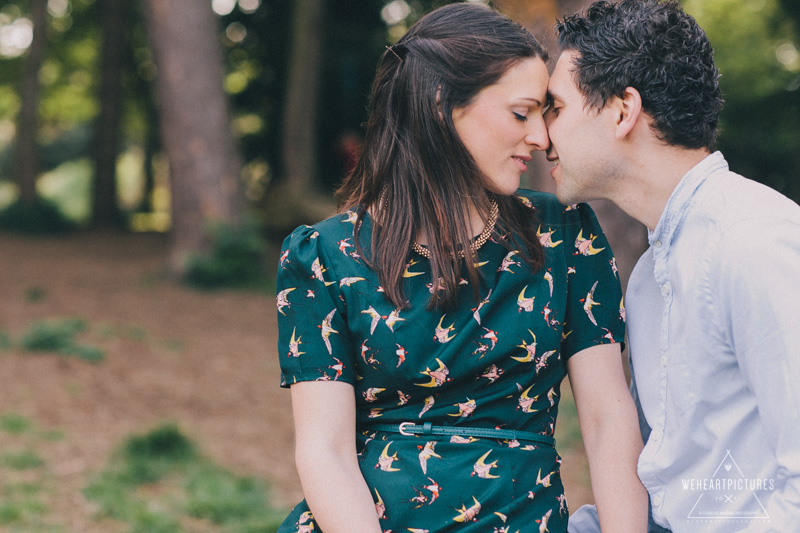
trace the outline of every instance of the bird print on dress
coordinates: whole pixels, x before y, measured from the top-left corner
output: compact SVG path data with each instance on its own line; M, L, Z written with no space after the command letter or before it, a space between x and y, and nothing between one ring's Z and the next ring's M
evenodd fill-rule
M597 322L592 312L592 308L597 305L600 305L600 303L594 300L594 295L598 282L599 281L595 281L591 289L584 299L579 300L584 303L583 308L591 322L597 327Z
M453 520L456 522L462 522L475 521L477 520L477 516L481 509L481 505L479 501L473 496L474 504L468 508L463 503L460 509L454 509L459 512Z
M429 441L423 446L418 446L421 450L418 456L419 461L423 474L427 474L427 463L430 458L437 458L441 459L441 456L437 454L434 450L437 441Z
M297 288L288 288L279 292L277 296L277 308L278 312L285 316L283 309L285 307L290 307L290 304L287 298L288 294Z
M598 237L591 234L588 239L583 238L581 229L575 241L575 245L576 251L573 255L579 255L588 256L595 255L604 250L606 248L593 248L593 242Z
M451 336L449 333L454 330L455 323L454 323L447 327L443 327L442 323L446 315L442 315L437 326L435 330L434 340L435 340L441 343L446 343L453 339L457 335L454 332Z
M458 403L453 406L458 407L458 413L454 414L452 413L448 413L448 416L465 418L472 415L475 410L477 405L475 400L468 398L466 402Z
M555 231L549 228L547 232L541 233L541 224L537 230L537 236L541 245L547 248L555 248L564 241L561 240L557 241L553 241L553 235Z
M522 290L519 295L517 299L518 308L518 312L523 312L521 311L529 312L533 311L535 296L530 297L526 297L524 294L528 287L527 284Z
M529 329L528 331L533 339L531 343L526 343L524 339L522 344L518 345L518 347L523 348L526 352L526 356L512 356L511 358L520 362L525 362L523 363L534 361L536 352L536 348L537 344L536 339L536 335Z
M365 281L365 278L361 277L345 277L340 280L339 285L341 287L345 286L349 287L355 283L362 281Z
M333 328L331 323L333 317L337 310L335 307L325 318L320 326L321 331L321 335L324 341L324 343L328 351L328 353L332 355L332 347L330 341L330 334L336 334L340 333Z
M379 519L386 519L387 517L385 513L386 507L384 502L381 497L376 487L374 491L376 495L377 500L375 503L375 508Z
M408 352L400 344L396 343L397 348L395 352L398 358L398 362L397 363L396 368L399 368L402 363L405 362Z
M549 294L552 299L554 287L554 279L551 272L551 269L547 269L544 273L543 277L547 281L549 289Z
M420 418L428 411L432 408L435 402L434 396L429 396L425 398L423 406L419 414L418 413L418 418Z
M313 274L312 277L324 283L325 287L336 283L332 281L329 282L324 280L323 274L328 270L323 267L320 261L319 257L317 257L312 264L311 269Z
M485 479L496 479L500 477L490 473L492 468L496 468L498 460L487 463L486 460L492 450L489 450L478 459L473 466L473 470L470 475Z
M374 402L378 400L377 395L381 392L385 391L385 388L371 387L361 393L363 396L366 402Z
M527 395L533 387L532 385L524 390L520 396L518 403L517 409L518 409L525 413L535 413L539 411L531 407L538 400L538 395L531 398Z
M431 381L424 383L417 383L416 385L424 387L438 387L450 379L448 376L449 370L445 364L440 359L436 358L436 362L438 363L438 368L435 370L431 370L428 366L424 371L420 371L420 373L429 377Z
M422 275L426 272L413 272L408 270L417 264L419 260L414 260L412 259L405 267L403 274L403 277L406 278L416 277L417 276Z
M536 521L540 524L539 529L539 533L544 533L549 532L548 526L549 520L552 514L552 509L549 509L541 519Z
M389 447L394 443L391 441L386 444L374 468L386 472L396 472L400 471L400 469L392 467L393 462L397 460L397 452L389 456Z
M472 309L473 313L473 317L480 326L481 323L481 318L479 313L482 307L488 303L489 303L492 292L492 289L490 289L486 297L479 303L477 307Z
M289 355L292 357L299 357L305 353L299 351L300 344L302 344L301 340L301 336L296 336L296 328L294 328L289 342Z
M500 267L496 270L499 272L505 272L516 273L510 267L517 266L521 266L520 262L513 259L515 255L519 254L519 251L515 250L507 253L507 254L502 261Z
M494 383L504 372L503 368L498 368L496 364L492 364L481 374L479 375L477 379L484 378L488 379L490 383Z

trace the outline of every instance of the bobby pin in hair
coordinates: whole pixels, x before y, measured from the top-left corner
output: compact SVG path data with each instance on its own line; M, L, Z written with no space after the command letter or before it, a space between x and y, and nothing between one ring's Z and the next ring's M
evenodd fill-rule
M385 46L385 48L397 57L399 61L403 62L403 58L398 55L396 51L393 48L393 46L388 46L389 45Z

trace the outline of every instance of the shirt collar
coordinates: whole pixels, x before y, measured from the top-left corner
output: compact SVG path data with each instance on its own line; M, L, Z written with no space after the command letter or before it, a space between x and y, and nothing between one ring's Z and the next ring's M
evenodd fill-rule
M691 203L692 198L695 192L710 174L721 169L727 169L728 165L721 152L717 151L706 157L686 173L673 191L667 203L656 227L653 231L648 230L648 239L651 246L657 242L666 244L670 242Z

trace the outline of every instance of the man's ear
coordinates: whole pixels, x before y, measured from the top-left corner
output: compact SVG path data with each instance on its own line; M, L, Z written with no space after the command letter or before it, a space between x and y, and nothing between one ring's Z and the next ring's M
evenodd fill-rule
M613 104L616 116L615 120L616 128L615 135L617 139L623 139L631 133L638 120L642 114L642 101L640 93L634 87L627 87L624 91L622 97L615 97Z

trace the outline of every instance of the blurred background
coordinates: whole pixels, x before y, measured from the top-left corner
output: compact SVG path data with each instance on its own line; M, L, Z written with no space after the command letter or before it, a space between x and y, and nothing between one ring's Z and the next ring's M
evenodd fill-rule
M332 192L354 162L374 71L383 52L419 17L446 1L423 0L0 0L0 528L16 531L273 531L288 506L301 497L294 470L289 395L278 388L273 277L281 240L297 225L314 223L335 212ZM768 185L797 201L800 197L800 6L795 0L683 0L684 7L706 30L715 49L725 101L719 143L733 170ZM551 27L555 18L587 7L586 0L496 0L491 4L530 30L558 58ZM570 508L591 500L579 431L566 386L558 431ZM617 255L623 284L646 244L645 229L608 203L593 203ZM541 156L523 178L526 187L552 190L546 162Z

